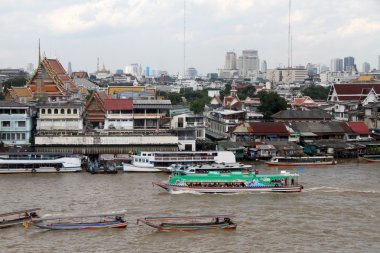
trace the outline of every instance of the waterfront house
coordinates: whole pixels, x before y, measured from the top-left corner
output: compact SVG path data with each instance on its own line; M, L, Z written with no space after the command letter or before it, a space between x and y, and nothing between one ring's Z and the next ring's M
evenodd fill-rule
M172 117L171 122L171 129L175 132L178 137L179 141L179 149L189 151L196 151L196 140L205 140L205 120L202 115L186 114L181 114Z
M240 142L248 142L253 141L257 142L271 140L288 140L289 134L290 134L285 124L281 122L246 122L238 125L232 128L229 132L231 141Z
M236 110L217 109L206 113L206 123L208 127L206 130L206 135L215 140L219 140L228 138L228 132L235 126L244 122L246 118L246 112L241 110L234 111Z
M47 135L77 135L82 133L84 128L83 110L84 106L82 102L66 101L59 102L53 102L39 103L36 107L38 112L37 115L37 125L36 129L38 135L42 136Z
M289 128L293 131L291 132L300 134L300 138L301 142L310 142L314 140L323 139L344 139L347 130L342 124L342 122L337 122L333 121L327 122L320 121L322 122L290 122L287 124Z
M133 99L104 99L104 106L106 113L105 112L104 130L133 130Z
M1 142L5 145L9 146L30 145L29 141L31 136L32 126L32 111L30 106L18 102L10 101L0 101L0 132Z

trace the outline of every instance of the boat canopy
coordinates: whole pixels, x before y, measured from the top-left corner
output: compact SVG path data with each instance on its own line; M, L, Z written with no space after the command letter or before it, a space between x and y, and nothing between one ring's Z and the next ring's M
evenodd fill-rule
M54 217L50 218L34 219L34 221L44 221L55 220L70 219L74 219L91 218L96 218L113 217L117 217L115 216L124 217L125 215L125 213L111 213L109 214L104 214L92 215L74 216L70 216Z

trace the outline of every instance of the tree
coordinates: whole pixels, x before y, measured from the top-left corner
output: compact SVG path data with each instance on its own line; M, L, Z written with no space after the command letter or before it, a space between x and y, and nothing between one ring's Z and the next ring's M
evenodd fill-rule
M195 114L199 114L199 113L203 112L204 108L206 104L210 103L211 99L210 97L200 97L202 98L197 98L197 99L190 102L190 108Z
M287 108L287 104L286 100L274 92L270 92L262 91L257 95L259 95L261 103L261 105L257 108L264 114L264 118L267 119L271 118L272 115L278 112Z
M302 90L302 94L311 98L315 100L327 100L330 89L329 87L325 87L318 85L312 85L307 87Z
M252 98L253 97L254 97L256 92L256 88L250 84L249 84L245 86L242 90L237 92L238 97L243 100L247 98L248 97Z
M26 85L27 79L23 77L14 77L16 78L11 78L4 82L3 83L4 90L5 88L16 87L22 87Z
M220 95L220 99L223 100L225 96L228 96L229 95L232 88L231 84L226 84L223 90L221 90Z
M175 92L169 92L167 95L167 99L169 99L171 101L172 105L177 105L181 103L182 99L180 94Z

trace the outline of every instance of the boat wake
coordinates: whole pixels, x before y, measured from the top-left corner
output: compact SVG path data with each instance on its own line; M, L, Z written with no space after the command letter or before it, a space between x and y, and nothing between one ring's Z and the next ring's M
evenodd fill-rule
M304 191L302 192L330 192L349 193L367 193L376 194L380 194L380 191L372 190L362 190L345 188L333 187L323 186L321 187L314 187L302 190Z

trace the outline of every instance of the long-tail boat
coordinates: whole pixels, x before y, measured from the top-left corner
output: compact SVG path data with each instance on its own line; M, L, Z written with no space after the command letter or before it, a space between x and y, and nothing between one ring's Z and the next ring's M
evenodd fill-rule
M123 213L112 213L110 214L104 214L94 215L80 216L60 217L41 219L33 219L30 224L39 228L53 230L69 230L88 229L111 228L127 228L127 223L124 218L125 214Z
M279 174L258 175L258 171L254 172L232 172L228 173L212 172L205 174L187 174L182 171L174 171L167 182L154 182L152 183L170 192L189 192L212 193L230 193L253 192L301 192L303 186L298 183L299 174L283 171Z
M146 217L143 219L138 219L136 224L142 223L157 229L160 231L191 231L213 229L236 229L237 225L236 223L232 221L233 215L227 214L221 215L214 215L192 216L166 216L150 217Z
M364 161L373 163L380 162L380 155L365 155L361 157L359 157L359 158Z
M33 218L38 218L36 211L40 210L39 208L35 208L33 209L29 209L12 212L8 213L0 214L0 228L3 228L12 226L22 224L29 221Z

